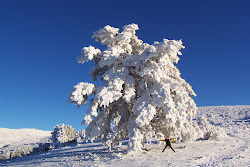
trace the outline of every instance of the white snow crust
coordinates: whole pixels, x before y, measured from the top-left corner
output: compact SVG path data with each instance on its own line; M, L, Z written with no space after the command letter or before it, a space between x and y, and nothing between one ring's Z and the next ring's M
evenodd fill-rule
M164 147L164 143L157 141L152 141L152 143L145 144L144 148L142 152L131 152L127 155L127 143L125 140L122 145L115 147L113 150L109 151L108 147L99 142L91 143L80 143L75 146L68 146L42 153L32 154L32 155L6 161L0 162L0 166L18 166L20 167L47 166L105 166L112 167L117 166L122 167L133 166L137 167L146 166L200 166L204 167L209 166L245 167L250 165L250 159L249 142L250 138L249 134L250 124L250 106L217 106L213 107L199 107L198 110L197 115L207 117L208 121L218 127L222 127L226 132L228 134L219 140L200 140L192 142L182 143L177 142L172 144L172 147L176 150L175 154L170 148L166 149L163 153L161 152ZM0 138L2 143L14 144L14 138L19 139L17 143L27 143L27 141L21 141L35 136L39 142L38 132L45 135L40 135L41 138L45 137L51 133L32 130L19 131L14 134L12 129L1 129ZM22 138L27 131L30 137ZM12 134L12 137L5 137L7 134ZM4 148L1 144L0 151ZM13 142L8 142L9 138ZM30 142L34 142L31 139Z

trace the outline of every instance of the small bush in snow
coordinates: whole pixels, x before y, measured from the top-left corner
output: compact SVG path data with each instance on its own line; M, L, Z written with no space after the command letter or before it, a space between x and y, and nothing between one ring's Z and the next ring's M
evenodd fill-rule
M85 130L81 130L77 132L76 133L76 140L77 142L81 142L85 139L86 135L85 134Z
M214 126L215 125L210 124L204 116L200 116L202 117L198 117L197 122L198 125L201 131L198 133L200 134L202 139L209 140L218 140L227 136L225 130L223 128Z
M10 159L10 156L11 154L9 150L7 150L7 151L3 153L0 157L0 160Z
M11 157L10 155L11 159L13 159L18 157L22 157L21 153L17 150L15 150L11 153Z
M7 150L4 152L0 153L0 161L3 161L9 159L13 159L19 157L21 157L29 155L33 153L46 152L50 150L52 150L52 144L50 143L39 143L35 144L35 146L29 145L25 145L14 150Z
M72 127L68 125L61 124L54 127L54 131L52 133L52 140L54 145L62 144L64 143L71 142L75 140L75 132L73 127L72 129Z
M31 146L27 145L23 146L22 149L21 154L24 156L29 155L33 152L33 148Z
M52 150L52 145L49 143L39 143L38 147L37 147L33 149L33 152L37 153L38 152L46 152L50 150Z

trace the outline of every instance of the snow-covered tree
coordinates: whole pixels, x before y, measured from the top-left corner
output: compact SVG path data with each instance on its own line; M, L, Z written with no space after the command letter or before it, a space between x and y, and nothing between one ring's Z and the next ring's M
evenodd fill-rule
M29 155L33 152L33 148L29 145L25 145L22 147L21 154L24 156Z
M106 50L102 51L91 46L82 48L81 54L77 59L78 63L84 63L92 60L95 66L91 70L89 74L92 76L93 81L97 81L98 76L103 84L98 86L91 83L81 82L74 86L69 98L69 102L75 104L79 107L86 104L90 95L94 98L89 99L90 103L82 122L83 125L89 125L86 129L86 138L91 139L100 139L111 147L125 138L129 138L129 150L139 151L143 147L143 143L153 137L163 137L168 135L178 137L178 140L189 141L194 139L194 131L192 123L192 118L196 111L196 105L191 95L196 96L190 85L185 80L181 78L180 73L175 64L179 61L180 50L184 48L181 40L173 40L163 39L163 42L155 42L152 45L145 43L136 36L136 30L139 29L137 24L131 24L123 27L123 31L108 25L93 34L93 38L102 45L106 46Z
M72 127L68 125L60 124L61 125L56 125L56 127L54 127L54 131L52 133L52 140L54 144L55 145L59 145L64 143L71 142L75 140L75 132L73 127L72 129ZM45 146L41 146L43 147ZM42 149L44 148L40 148Z
M78 143L83 141L84 140L86 136L85 135L85 130L79 130L81 131L77 131L76 134L76 140Z

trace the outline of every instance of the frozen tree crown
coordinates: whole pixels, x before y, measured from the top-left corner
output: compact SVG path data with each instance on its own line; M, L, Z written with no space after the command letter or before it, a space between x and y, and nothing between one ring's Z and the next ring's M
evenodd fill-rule
M82 63L93 60L94 66L89 73L96 82L98 75L103 82L100 87L91 83L80 82L74 87L69 98L69 102L76 104L80 107L81 105L85 105L90 95L93 95L83 120L82 124L89 125L86 131L86 137L90 139L100 139L110 146L125 138L129 137L130 141L130 150L140 150L142 146L143 141L151 137L156 137L170 135L177 136L182 140L192 140L192 117L196 112L196 105L190 95L196 96L190 85L185 80L181 78L179 70L174 63L178 63L179 59L178 55L181 55L180 50L184 48L181 40L173 40L163 39L163 42L155 42L152 45L145 43L136 36L136 30L139 29L137 24L131 24L123 27L123 31L108 25L96 32L92 37L98 42L106 46L106 50L102 51L91 46L82 48L81 54L77 59L78 63Z

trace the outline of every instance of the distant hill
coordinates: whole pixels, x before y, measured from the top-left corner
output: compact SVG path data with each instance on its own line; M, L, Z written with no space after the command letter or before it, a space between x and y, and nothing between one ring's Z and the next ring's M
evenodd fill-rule
M2 147L9 145L9 146L11 145L15 146L24 144L35 143L39 143L51 136L51 132L50 131L46 131L34 129L14 129L0 128L0 151Z

